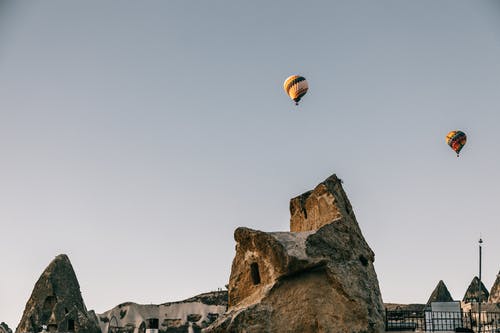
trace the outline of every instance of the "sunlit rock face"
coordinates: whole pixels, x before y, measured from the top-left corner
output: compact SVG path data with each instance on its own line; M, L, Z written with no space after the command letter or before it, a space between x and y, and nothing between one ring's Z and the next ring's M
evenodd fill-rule
M82 298L79 284L72 266L69 259L66 255L62 254L54 259L44 271L36 283L33 291L27 303L21 320L16 330L16 333L34 332L40 332L43 326L47 326L48 332L101 333L95 316L92 312L88 312Z
M236 254L233 262L229 284L229 307L227 313L204 331L213 333L234 332L258 333L265 332L384 332L383 306L376 274L373 266L374 254L364 239L340 180L334 174L312 190L291 200L291 232L264 232L241 227L235 230Z
M290 212L291 216L290 223L290 232L313 231L317 230L321 227L343 217L349 217L355 221L355 217L352 208L345 192L342 187L342 181L334 175L333 175L318 185L312 190L304 193L290 200Z

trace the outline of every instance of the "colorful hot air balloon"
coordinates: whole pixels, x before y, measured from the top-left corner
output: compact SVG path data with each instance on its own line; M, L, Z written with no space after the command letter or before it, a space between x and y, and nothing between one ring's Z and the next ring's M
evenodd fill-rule
M308 89L308 84L305 78L301 76L297 75L292 75L285 80L284 85L284 90L295 103L297 105L301 98L307 93Z
M466 143L467 139L467 137L465 133L461 131L457 130L448 133L446 137L446 143L456 152L457 156L458 157L461 150Z

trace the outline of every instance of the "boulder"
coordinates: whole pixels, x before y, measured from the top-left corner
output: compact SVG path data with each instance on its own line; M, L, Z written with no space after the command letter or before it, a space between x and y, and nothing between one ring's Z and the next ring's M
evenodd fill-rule
M364 239L340 180L334 174L312 190L292 199L290 203L291 220L290 224L291 232L266 232L239 227L235 232L236 253L232 266L229 284L229 305L227 313L204 331L213 333L236 332L254 333L261 332L340 332L384 332L384 309L377 278L373 265L375 255Z
M44 271L36 283L33 291L27 303L21 320L16 330L16 333L34 332L40 332L43 326L47 326L48 332L101 333L94 316L88 312L82 298L79 284L72 266L69 259L66 255L62 254L56 257L48 266Z

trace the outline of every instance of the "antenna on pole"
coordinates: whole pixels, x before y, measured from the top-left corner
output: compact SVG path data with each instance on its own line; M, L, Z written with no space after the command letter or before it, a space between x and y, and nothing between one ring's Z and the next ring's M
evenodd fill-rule
M482 299L481 301L482 290L481 286L482 286L481 278L482 264L482 245L483 241L481 237L478 242L479 244L479 275L478 294L478 333L481 333L481 305Z

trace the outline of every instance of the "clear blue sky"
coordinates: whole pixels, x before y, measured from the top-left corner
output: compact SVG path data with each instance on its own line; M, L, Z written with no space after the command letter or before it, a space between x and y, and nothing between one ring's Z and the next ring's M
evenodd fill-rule
M364 235L376 255L375 266L385 302L425 302L440 279L444 279L454 299L461 299L478 268L477 241L481 234L484 239L483 279L489 290L500 267L499 191L500 187L498 141L500 118L500 5L497 1L276 1L90 1L0 1L0 224L1 228L0 319L15 329L37 278L56 254L67 253L76 271L87 307L101 313L124 301L158 303L182 299L226 285L234 252L233 230L240 225L266 231L289 230L288 199L310 189L334 172L343 180ZM285 77L297 73L307 77L311 89L297 109L281 89ZM443 141L447 131L463 129L470 138L459 159Z

